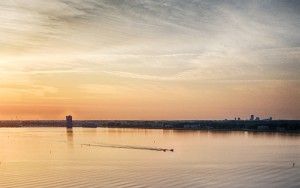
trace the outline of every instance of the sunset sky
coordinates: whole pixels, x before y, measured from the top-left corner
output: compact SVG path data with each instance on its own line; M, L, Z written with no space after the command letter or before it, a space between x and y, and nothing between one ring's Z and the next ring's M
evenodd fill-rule
M0 2L0 119L63 119L66 114L72 114L76 119L231 119L235 117L248 118L252 114L266 118L271 116L275 119L300 119L300 0L263 0L247 1L229 0L225 1L207 0L50 0L8 0Z

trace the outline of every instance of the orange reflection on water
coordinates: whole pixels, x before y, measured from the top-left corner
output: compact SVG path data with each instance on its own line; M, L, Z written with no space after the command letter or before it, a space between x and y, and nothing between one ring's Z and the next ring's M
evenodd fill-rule
M70 131L63 128L1 128L0 133L0 187L39 187L43 186L54 187L71 187L78 184L88 187L96 187L100 185L104 187L138 187L144 185L154 187L176 187L192 186L196 187L213 185L227 187L232 184L238 187L243 185L280 187L282 185L294 186L298 184L300 157L300 136L295 134L236 132L183 131L163 130L133 129L91 128L74 128ZM174 148L175 152L166 152L140 149L145 148ZM87 147L82 144L105 144L111 146L126 146L126 148L119 147ZM293 167L291 162L295 162L297 166ZM274 182L275 177L278 181Z

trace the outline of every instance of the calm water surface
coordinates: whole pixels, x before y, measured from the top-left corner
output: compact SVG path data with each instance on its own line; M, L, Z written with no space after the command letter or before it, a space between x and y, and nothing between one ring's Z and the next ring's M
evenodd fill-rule
M95 129L81 128L75 128L72 132L68 132L63 128L0 128L0 188L61 187L300 187L300 135L295 135L264 133L230 132L182 131L135 129L121 129L99 128ZM147 150L152 148L174 148L174 152ZM292 168L292 162L295 162L296 166ZM92 146L82 144L92 144Z

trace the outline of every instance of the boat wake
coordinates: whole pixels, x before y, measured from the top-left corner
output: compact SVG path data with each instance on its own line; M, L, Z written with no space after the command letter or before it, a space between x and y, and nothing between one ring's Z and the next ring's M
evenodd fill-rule
M159 151L168 152L166 151L173 152L174 152L174 149L159 148L153 147L136 146L124 145L120 145L106 144L100 143L102 144L81 144L82 146L97 147L106 147L110 148L127 149L131 149L144 150Z

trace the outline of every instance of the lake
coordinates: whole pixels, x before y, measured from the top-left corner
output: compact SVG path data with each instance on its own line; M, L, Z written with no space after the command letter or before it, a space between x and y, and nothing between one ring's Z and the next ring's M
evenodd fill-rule
M237 132L184 131L177 130L143 129L91 128L73 128L73 131L68 131L64 128L0 128L0 188L63 187L300 187L300 134ZM174 152L164 151L160 149L174 149Z

